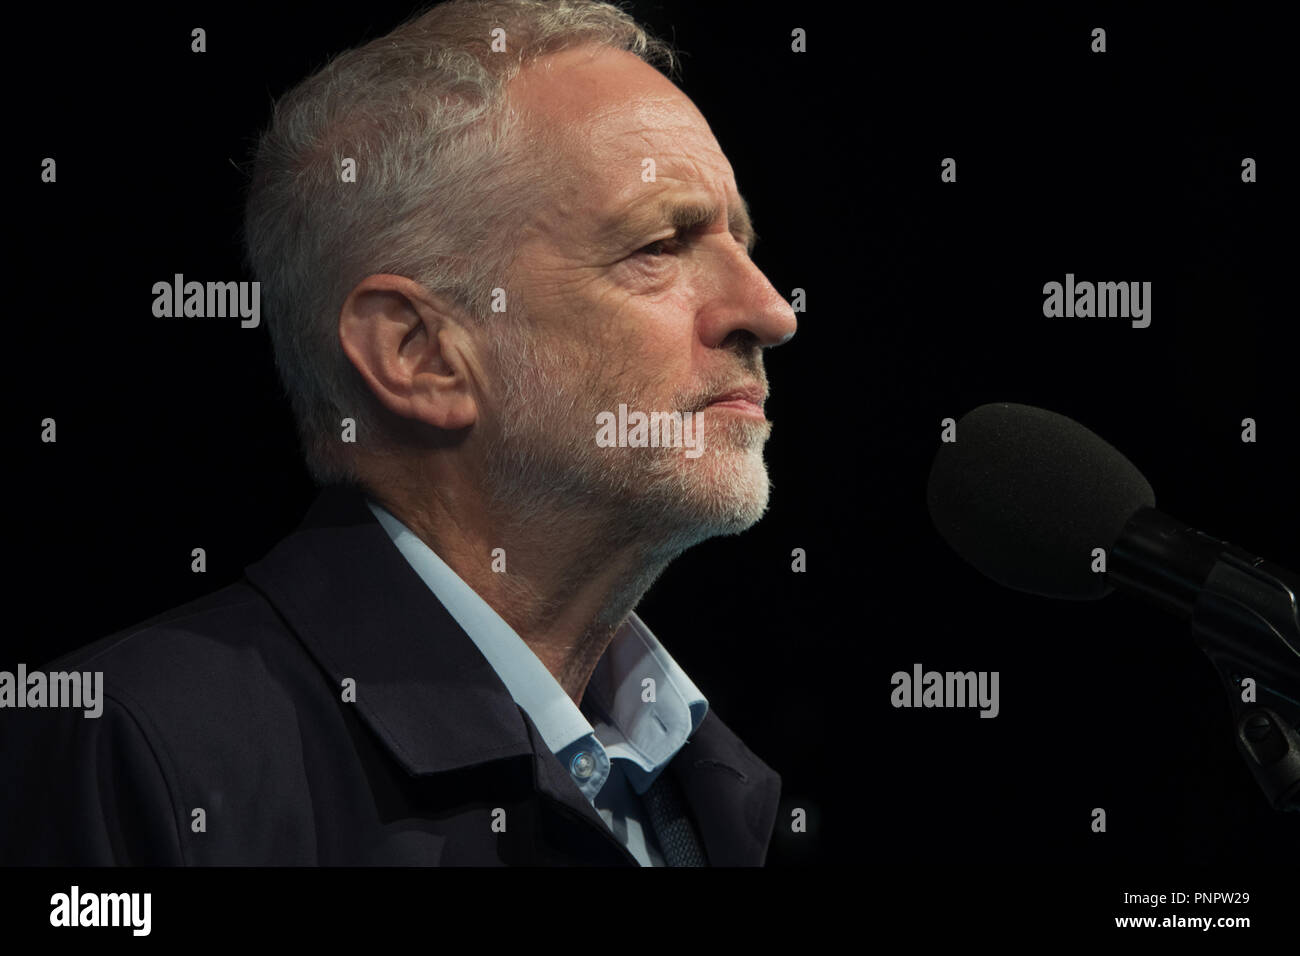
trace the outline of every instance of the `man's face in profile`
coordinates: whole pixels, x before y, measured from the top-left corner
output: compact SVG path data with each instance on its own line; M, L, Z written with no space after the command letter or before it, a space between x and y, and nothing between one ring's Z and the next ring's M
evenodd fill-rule
M496 354L501 386L491 389L484 423L498 438L500 454L489 477L499 497L519 507L530 499L555 507L610 508L639 537L656 528L680 548L713 535L738 532L754 523L766 509L769 486L761 451L771 429L761 409L768 390L759 348L781 343L796 331L794 312L748 257L752 229L729 164L699 111L668 79L631 54L589 47L546 57L522 72L510 87L511 105L548 130L560 155L540 145L537 208L524 228L512 271L513 309L523 312L526 339L506 333ZM616 412L622 403L631 411L694 413L703 452L689 457L683 447L601 447L596 443L597 413ZM646 181L647 160L653 160L654 181Z

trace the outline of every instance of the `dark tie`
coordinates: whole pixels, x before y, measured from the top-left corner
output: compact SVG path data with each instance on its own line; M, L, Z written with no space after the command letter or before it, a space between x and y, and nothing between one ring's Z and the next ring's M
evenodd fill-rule
M668 768L663 768L651 786L642 796L642 801L668 867L709 866L690 820L678 786Z

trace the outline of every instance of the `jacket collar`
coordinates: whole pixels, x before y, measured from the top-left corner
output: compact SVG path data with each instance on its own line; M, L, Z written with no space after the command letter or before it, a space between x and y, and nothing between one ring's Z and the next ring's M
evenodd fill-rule
M244 571L250 583L273 604L342 695L344 679L355 680L357 713L408 774L423 776L520 755L533 755L536 786L607 831L603 820L569 778L481 652L403 557L365 503L361 490L340 485L322 490L297 529ZM680 783L712 865L762 865L777 808L781 777L760 761L711 710L687 743L668 765ZM621 846L624 861L637 862Z
M488 662L394 546L355 488L331 487L321 492L298 528L262 559L244 569L249 581L273 603L341 694L345 678L355 680L357 712L410 775L426 775L534 751L520 711Z

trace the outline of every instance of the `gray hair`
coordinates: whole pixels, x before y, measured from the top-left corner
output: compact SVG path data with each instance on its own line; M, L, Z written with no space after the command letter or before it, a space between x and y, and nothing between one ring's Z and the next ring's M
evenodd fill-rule
M260 282L277 368L290 401L307 469L317 484L361 483L355 462L340 439L341 419L352 417L360 445L379 435L380 407L340 346L337 320L346 295L368 274L402 274L451 300L478 323L489 315L491 295L514 256L513 236L536 194L536 144L519 135L520 117L505 108L506 86L524 66L544 55L592 43L626 51L672 75L678 63L670 46L650 36L623 9L592 0L454 0L421 13L386 35L340 55L280 98L258 143L245 208L246 263ZM344 160L356 160L356 182L342 182ZM503 29L507 52L492 51L495 28Z

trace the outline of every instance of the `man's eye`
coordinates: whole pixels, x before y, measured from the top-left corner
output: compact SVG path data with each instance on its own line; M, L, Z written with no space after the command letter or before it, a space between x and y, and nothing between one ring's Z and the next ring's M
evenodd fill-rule
M683 244L681 237L671 237L653 242L637 250L637 255L646 255L654 259L678 251Z

